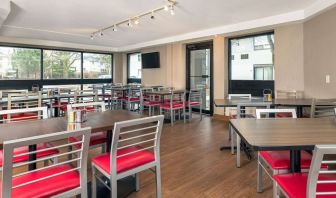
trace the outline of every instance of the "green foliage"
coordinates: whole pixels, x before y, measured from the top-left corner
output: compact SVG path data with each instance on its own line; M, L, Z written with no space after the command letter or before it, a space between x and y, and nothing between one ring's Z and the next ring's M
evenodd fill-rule
M18 75L15 77L22 79L34 79L39 78L40 74L40 62L41 52L40 50L32 49L14 48L13 52L11 55L11 63L13 67L14 70L19 71L15 74Z

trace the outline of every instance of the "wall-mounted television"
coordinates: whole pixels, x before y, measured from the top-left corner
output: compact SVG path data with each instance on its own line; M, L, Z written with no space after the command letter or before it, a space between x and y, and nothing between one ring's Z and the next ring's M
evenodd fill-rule
M141 56L142 67L143 69L160 68L160 56L159 52L154 52L150 53L143 53Z

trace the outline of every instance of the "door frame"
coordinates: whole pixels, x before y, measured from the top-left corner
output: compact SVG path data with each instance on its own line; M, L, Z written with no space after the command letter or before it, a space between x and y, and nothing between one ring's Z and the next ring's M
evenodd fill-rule
M202 112L211 116L213 115L214 108L213 105L214 95L213 72L213 40L208 40L210 41L206 41L198 43L191 43L186 45L186 86L187 90L190 90L190 52L193 50L210 49L210 110L203 110Z

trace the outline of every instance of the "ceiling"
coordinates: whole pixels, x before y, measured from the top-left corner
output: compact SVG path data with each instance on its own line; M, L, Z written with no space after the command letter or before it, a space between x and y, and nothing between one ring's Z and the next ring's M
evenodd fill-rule
M321 2L330 2L334 5L335 1L325 0L212 0L177 0L176 15L172 16L167 12L162 11L156 14L154 21L148 17L141 18L140 23L132 28L124 26L119 28L116 33L111 30L105 31L103 37L90 40L90 34L99 29L136 15L164 5L166 2L162 0L65 0L12 0L10 13L0 28L0 36L55 41L109 47L119 50L125 50L167 42L175 41L200 36L204 36L212 34L224 33L235 27L235 24L247 25L251 22L257 22L274 21L278 23L287 22L280 20L303 19L304 15L303 11Z

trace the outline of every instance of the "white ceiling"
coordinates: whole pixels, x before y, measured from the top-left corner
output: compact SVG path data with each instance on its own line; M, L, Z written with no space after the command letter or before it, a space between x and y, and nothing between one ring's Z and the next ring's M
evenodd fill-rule
M324 3L328 5L335 4L335 1L327 0L177 0L178 4L175 10L176 15L172 16L167 12L163 11L157 14L153 21L148 17L142 18L139 25L131 28L125 26L119 28L117 33L110 30L105 32L103 38L90 39L90 33L100 28L108 26L125 19L165 4L165 0L12 0L11 10L7 18L0 29L0 36L7 37L16 37L30 39L47 40L71 43L111 47L117 50L126 50L134 48L185 39L186 38L197 37L198 33L202 32L207 34L199 34L202 36L221 33L226 33L220 31L230 31L230 26L233 30L235 24L244 24L248 26L249 22L257 24L266 20L273 22L273 17L279 20L278 23L285 22L292 20L304 19L304 11L309 8L314 12L313 7Z

